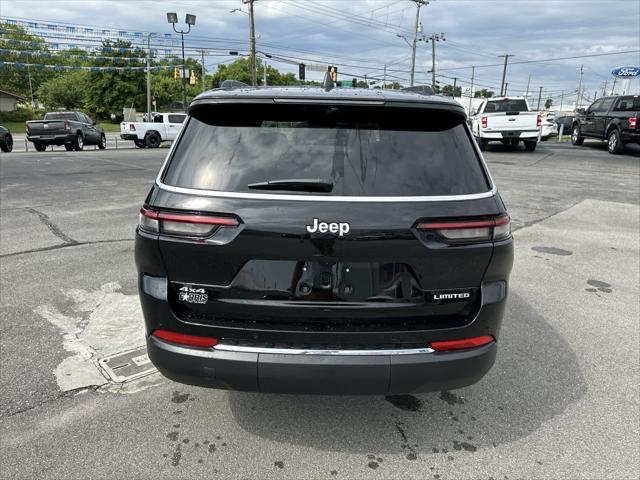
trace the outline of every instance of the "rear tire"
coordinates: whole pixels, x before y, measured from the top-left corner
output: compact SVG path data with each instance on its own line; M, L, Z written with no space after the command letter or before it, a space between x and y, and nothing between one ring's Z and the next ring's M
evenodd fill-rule
M106 149L106 138L105 134L102 134L101 137L99 145L98 143L98 147L101 151L102 150Z
M584 141L584 137L580 136L580 132L579 125L578 127L577 125L573 127L571 138L571 142L572 144L577 146L582 145Z
M621 154L624 150L624 145L621 140L620 136L620 132L615 128L608 134L608 141L607 148L610 154Z
M69 143L65 143L64 146L67 151L73 151L74 149L74 148L73 144Z
M537 141L524 141L524 143L526 151L535 151L537 145Z
M78 132L76 135L73 146L74 150L79 151L83 150L84 144L84 140L81 132Z
M157 133L153 132L152 133L148 133L145 138L145 142L147 147L150 148L157 148L160 146L161 140L160 136Z
M141 148L146 148L146 144L144 140L134 140L134 143L136 147Z
M477 144L481 151L485 151L487 147L488 141L485 139L481 138L477 138Z
M4 139L0 140L0 150L7 153L12 151L13 145L13 140L11 134L7 133L4 138Z
M34 147L38 152L42 152L46 150L47 146L45 143L39 142L34 142Z

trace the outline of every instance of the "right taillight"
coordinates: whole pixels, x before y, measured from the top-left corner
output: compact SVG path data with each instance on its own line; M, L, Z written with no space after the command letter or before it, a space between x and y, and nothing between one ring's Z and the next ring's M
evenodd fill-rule
M629 129L636 129L637 127L637 117L632 117L628 119Z
M449 240L457 241L488 240L501 240L509 237L511 233L510 228L510 217L506 214L488 219L474 219L450 221L446 221L424 222L417 225L417 229L421 231L432 231Z
M189 237L210 237L217 229L225 227L236 227L240 224L236 218L219 216L162 212L141 208L139 218L139 228L146 232Z
M539 128L542 124L542 119L540 114L538 114L537 117L537 121L536 123Z
M132 131L136 131L135 125L132 123L130 123L129 126L129 130Z
M482 116L481 118L481 122L482 128L486 128L488 124L488 117L486 116Z

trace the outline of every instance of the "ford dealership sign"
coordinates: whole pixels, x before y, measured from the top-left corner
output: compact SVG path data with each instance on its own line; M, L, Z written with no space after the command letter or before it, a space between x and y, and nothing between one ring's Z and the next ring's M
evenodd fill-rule
M634 66L621 66L623 67L618 67L612 70L612 75L616 77L620 77L627 78L636 77L640 76L640 67Z

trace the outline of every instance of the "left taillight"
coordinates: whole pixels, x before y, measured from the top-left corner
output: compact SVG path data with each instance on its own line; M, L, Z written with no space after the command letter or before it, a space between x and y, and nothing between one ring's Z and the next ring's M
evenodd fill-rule
M630 117L628 121L629 129L636 129L637 127L637 117Z
M539 128L542 124L542 120L541 115L538 114L537 117L537 125Z
M151 233L159 233L171 235L202 238L211 236L217 229L228 227L236 227L240 224L236 218L232 217L164 212L141 208L139 218L138 227L142 230Z
M510 225L510 217L507 215L501 215L493 218L457 220L455 221L439 221L418 223L417 228L420 231L427 231L434 232L448 240L461 241L499 240L508 238L511 234Z

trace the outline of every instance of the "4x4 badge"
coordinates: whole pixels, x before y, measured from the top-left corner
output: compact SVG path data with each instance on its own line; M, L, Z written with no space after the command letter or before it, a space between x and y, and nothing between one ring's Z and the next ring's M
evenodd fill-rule
M309 233L317 233L315 232L324 233L330 232L328 233L336 234L340 237L342 237L350 232L350 224L346 222L323 222L316 218L313 218L313 225L307 225L306 228Z

